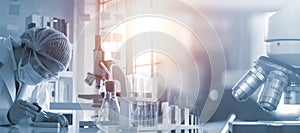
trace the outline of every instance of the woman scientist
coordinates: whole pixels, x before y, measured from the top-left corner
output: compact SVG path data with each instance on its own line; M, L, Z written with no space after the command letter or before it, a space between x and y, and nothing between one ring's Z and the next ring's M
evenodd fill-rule
M47 91L45 81L55 78L58 72L65 70L69 65L71 57L71 47L67 38L60 32L50 28L33 28L24 32L20 37L20 44L12 38L0 38L0 125L21 124L28 124L33 121L36 122L58 122L62 126L68 126L68 121L63 115L47 112L40 112L40 106L44 109L49 108L50 100L50 96Z

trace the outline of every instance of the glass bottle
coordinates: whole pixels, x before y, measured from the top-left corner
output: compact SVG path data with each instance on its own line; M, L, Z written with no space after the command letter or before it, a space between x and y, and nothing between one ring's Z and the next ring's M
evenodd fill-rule
M119 124L119 120L120 108L117 97L116 96L115 82L113 81L107 81L106 80L105 85L106 90L102 105L100 111L100 124L105 125L114 125Z

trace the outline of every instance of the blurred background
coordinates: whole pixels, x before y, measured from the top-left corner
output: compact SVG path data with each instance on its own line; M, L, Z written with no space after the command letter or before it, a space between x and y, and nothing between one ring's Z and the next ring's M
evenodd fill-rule
M286 115L297 114L299 109L293 105L286 106L279 104L280 108L274 112L268 113L262 110L256 102L258 92L247 101L242 103L235 100L231 94L231 88L253 64L257 57L266 54L265 32L267 28L268 18L278 10L296 1L297 0L254 0L250 1L232 0L184 0L180 1L166 0L162 1L156 0L55 0L48 1L44 0L2 0L0 6L0 37L6 37L11 36L18 39L19 35L31 26L40 26L36 22L60 29L67 35L73 45L73 57L71 66L67 71L60 74L60 80L52 82L52 87L47 88L52 92L52 106L56 103L91 103L91 98L78 98L82 94L96 94L100 92L93 86L87 85L84 81L88 72L93 72L95 68L94 63L94 51L97 44L97 36L101 37L101 46L104 51L115 52L115 54L105 56L105 60L113 59L120 68L121 72L126 76L140 73L144 76L156 75L160 89L155 90L155 95L163 101L167 101L173 90L177 104L181 107L189 108L192 113L202 117L203 122L213 123L226 120L230 114L234 113L238 120L247 121L270 120L286 120L293 119ZM83 115L76 115L80 119L88 119L94 115L96 111L85 111ZM127 94L124 84L124 80L121 89L123 93ZM62 111L66 113L75 113L72 111ZM49 23L43 22L49 19ZM219 127L223 126L222 122Z

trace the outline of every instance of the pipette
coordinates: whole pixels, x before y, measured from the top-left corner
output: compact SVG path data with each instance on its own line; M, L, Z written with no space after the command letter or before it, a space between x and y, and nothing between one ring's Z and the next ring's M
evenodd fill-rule
M28 101L37 107L38 107L38 112L43 114L44 117L48 119L49 119L48 115L47 114L43 109L42 111L42 107L38 105L37 100L38 102L38 98L32 98L32 97L28 99Z

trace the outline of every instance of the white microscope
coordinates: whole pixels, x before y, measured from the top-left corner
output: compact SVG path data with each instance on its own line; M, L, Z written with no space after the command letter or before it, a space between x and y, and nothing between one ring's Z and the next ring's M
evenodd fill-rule
M238 82L232 89L232 95L239 101L244 101L256 91L260 86L264 84L261 90L257 101L260 106L266 111L272 111L276 110L278 104L283 93L284 93L284 104L300 104L300 75L299 71L300 63L300 18L298 14L300 11L300 3L298 3L288 6L279 11L273 15L269 19L268 28L266 34L265 41L269 43L267 46L267 56L260 56L255 62L253 66Z
M300 12L300 2L288 6L280 10L269 18L268 29L267 27L265 41L269 43L266 48L267 56L261 56L257 59L252 67L235 85L232 89L232 94L235 99L242 102L247 100L257 89L261 88L257 101L258 105L264 110L268 112L276 110L283 93L284 95L284 104L300 104L300 70L299 72L300 64L300 16L298 15ZM237 133L241 132L245 133L252 132L282 133L287 132L300 132L300 121L259 121L257 122L233 122L229 124L231 133Z

